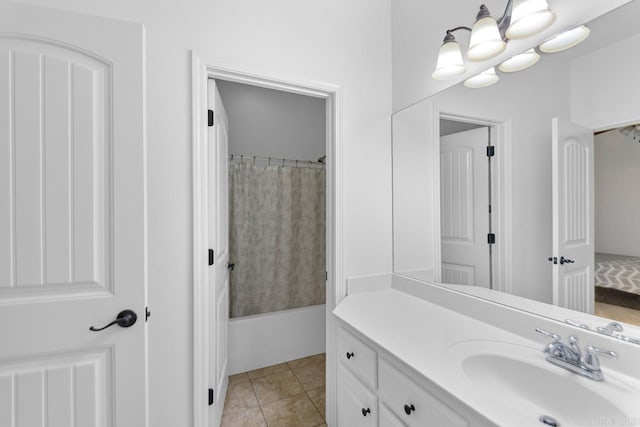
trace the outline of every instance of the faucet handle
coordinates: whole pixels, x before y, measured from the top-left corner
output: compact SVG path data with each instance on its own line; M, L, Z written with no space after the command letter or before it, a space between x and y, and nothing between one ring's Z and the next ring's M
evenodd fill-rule
M553 339L554 341L559 342L562 340L561 336L558 335L558 334L550 332L540 328L535 328L535 331L544 335L546 335Z
M586 323L582 323L582 322L570 319L565 319L565 323L569 324L569 325L577 327L583 329L590 330L590 327Z
M613 336L615 331L616 332L622 332L624 328L623 327L620 323L613 321L612 321L604 327L599 326L595 329L599 332L606 335Z
M600 364L597 355L600 354L608 356L617 358L618 356L617 352L601 349L590 344L585 350L584 363L589 369L594 370L600 370Z

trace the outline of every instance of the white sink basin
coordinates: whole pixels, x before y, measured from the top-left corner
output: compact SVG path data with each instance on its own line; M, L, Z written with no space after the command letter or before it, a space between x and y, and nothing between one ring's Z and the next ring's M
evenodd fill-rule
M509 419L518 420L518 425L544 426L539 420L541 415L552 416L560 426L619 426L640 425L640 385L634 380L603 368L605 382L598 382L582 377L547 362L541 348L534 348L502 342L474 340L458 343L449 348L447 355L450 371L463 388L469 387L474 396L488 404L499 406L501 413L510 412Z

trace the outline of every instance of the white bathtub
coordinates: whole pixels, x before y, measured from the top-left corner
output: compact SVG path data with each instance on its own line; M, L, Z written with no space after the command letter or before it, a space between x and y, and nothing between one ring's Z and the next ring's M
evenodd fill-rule
M228 364L228 373L231 375L312 355L325 352L326 334L326 305L319 305L264 314L230 319L228 326L228 341L229 345Z

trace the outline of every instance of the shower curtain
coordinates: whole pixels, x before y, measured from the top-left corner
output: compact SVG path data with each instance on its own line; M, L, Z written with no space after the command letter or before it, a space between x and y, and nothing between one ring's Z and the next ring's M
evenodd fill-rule
M230 317L238 317L321 304L325 301L325 168L277 166L260 167L250 163L232 163L230 167L230 262L235 263L235 267L230 276Z

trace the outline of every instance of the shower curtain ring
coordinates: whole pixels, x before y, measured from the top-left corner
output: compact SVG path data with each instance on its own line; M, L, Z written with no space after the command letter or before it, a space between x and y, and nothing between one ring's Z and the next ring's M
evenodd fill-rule
M243 157L245 156L241 155L241 165L243 162Z
M255 167L256 161L256 156L253 156L253 164Z
M268 157L268 166L271 166L271 157Z
M285 165L286 158L285 160L283 157L282 162L282 167L286 166Z
M296 169L298 166L298 160L296 160L295 163Z

